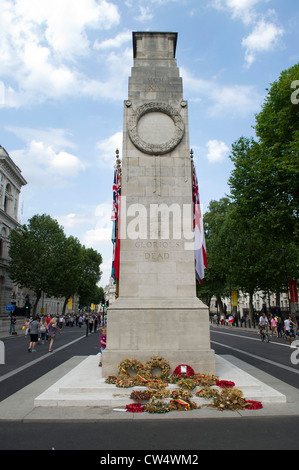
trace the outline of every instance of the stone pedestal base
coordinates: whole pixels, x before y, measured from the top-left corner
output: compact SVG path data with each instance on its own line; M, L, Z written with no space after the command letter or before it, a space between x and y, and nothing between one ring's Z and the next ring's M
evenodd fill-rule
M142 306L136 306L136 299L118 299L108 311L107 336L107 347L103 354L103 376L117 375L119 363L125 359L136 359L144 363L156 355L161 356L170 363L171 371L180 364L188 364L198 373L215 374L215 360L214 351L210 349L210 338L208 308L196 298L184 300L180 299L180 305L174 305L173 299L160 301L158 306L153 300L144 301Z

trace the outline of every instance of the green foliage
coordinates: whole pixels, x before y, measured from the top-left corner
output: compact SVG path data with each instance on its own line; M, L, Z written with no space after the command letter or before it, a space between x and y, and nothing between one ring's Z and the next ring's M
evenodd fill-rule
M10 263L9 270L11 279L22 288L27 288L35 292L36 298L33 313L35 315L37 304L43 292L50 296L67 298L84 291L85 299L89 300L98 293L97 284L101 276L100 265L102 261L101 255L92 249L87 249L80 244L79 240L71 236L67 238L61 226L47 214L32 216L27 225L23 225L11 231L9 239L9 249Z
M299 79L299 64L282 73L278 81L272 84L260 113L256 115L256 131L258 139L242 137L233 144L230 158L235 165L228 182L231 192L229 199L223 198L218 202L212 201L207 212L204 216L208 261L204 286L199 289L200 295L210 299L212 295L223 296L229 285L233 289L239 289L249 294L251 299L254 292L258 290L277 292L284 290L286 282L282 251L282 246L286 246L286 261L289 279L298 277L298 206L299 106L291 102L292 82Z

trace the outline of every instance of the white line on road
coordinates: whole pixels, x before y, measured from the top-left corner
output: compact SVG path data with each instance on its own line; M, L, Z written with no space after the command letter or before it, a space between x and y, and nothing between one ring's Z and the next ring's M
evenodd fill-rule
M248 352L220 343L211 340L212 343L232 350L254 358L259 360L281 368L292 372L296 374L299 374L299 370L297 370L291 367L283 365L265 358L258 356Z
M41 361L49 357L63 349L73 344L86 337L86 335L83 336L78 338L62 346L61 346L53 351L46 354L12 371L0 377L0 382L1 382L24 370Z
M240 338L244 338L249 340L258 341L259 341L260 343L261 339L258 332L258 337L256 338L251 337L238 334L231 333L219 331L217 331L213 329L214 330L211 330L212 333L216 333L226 335L234 336ZM271 341L270 340L271 345L276 345L284 347L290 348L290 345L288 344L279 343Z

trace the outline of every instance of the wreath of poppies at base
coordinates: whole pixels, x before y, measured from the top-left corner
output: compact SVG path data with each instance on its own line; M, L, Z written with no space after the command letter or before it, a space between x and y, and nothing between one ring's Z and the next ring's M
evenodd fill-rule
M231 388L235 386L235 383L231 381L223 380L219 380L217 381L216 381L215 385L222 388Z
M213 402L203 406L213 407L221 411L226 409L233 410L243 409L256 410L263 408L262 403L257 401L244 399L242 390L235 389L235 383L227 380L219 380L219 377L212 375L196 374L191 366L185 364L181 364L175 368L171 377L169 376L170 366L166 360L159 356L154 356L147 362L145 366L139 361L134 359L126 359L119 364L119 376L110 376L106 379L106 383L114 384L118 387L127 388L140 385L148 387L148 391L133 391L130 396L133 401L151 400L149 403L143 404L135 402L126 406L125 411L133 413L139 413L143 412L154 413L166 413L170 411L187 411L200 408L198 404L191 401L192 396L203 398L211 398ZM179 388L171 392L167 390L168 382L176 383ZM161 369L160 376L153 376L152 371L157 368ZM194 395L190 392L197 387L199 387L197 391ZM213 387L215 385L223 389L222 391L217 390ZM136 372L135 376L130 374L131 369ZM170 397L170 403L162 401Z
M135 403L127 405L126 406L126 411L128 412L132 412L137 413L144 412L145 410L145 406L139 403Z

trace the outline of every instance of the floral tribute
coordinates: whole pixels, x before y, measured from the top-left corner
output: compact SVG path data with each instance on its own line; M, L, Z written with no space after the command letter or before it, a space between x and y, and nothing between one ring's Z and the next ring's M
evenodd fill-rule
M138 402L141 401L145 401L150 400L152 395L150 391L132 391L132 393L130 395L130 399L131 399Z
M128 412L132 412L137 413L146 411L145 410L145 406L140 404L141 403L134 403L132 404L126 405L126 411Z
M181 365L177 366L173 372L173 376L181 378L190 377L194 376L195 374L195 373L192 367L186 364L179 364Z
M231 388L235 386L235 383L231 381L223 380L217 380L215 385L221 388Z
M189 411L205 406L213 407L219 410L238 410L242 409L257 410L263 407L261 402L244 399L242 391L235 388L235 383L227 380L219 380L218 376L195 373L192 367L186 364L181 364L175 368L170 376L170 364L163 358L159 356L155 356L149 359L144 366L140 361L133 359L125 359L119 365L118 376L110 376L106 379L106 383L114 384L118 387L127 388L141 386L148 388L143 390L133 390L130 395L130 399L135 402L126 406L125 411L136 413L144 412L153 413L166 413L172 411ZM200 398L208 399L208 403L200 406L195 402L191 400L193 396ZM175 384L177 388L171 391L168 387L169 383ZM153 374L155 369L160 369L160 375ZM142 401L146 401L146 404L141 404Z
M244 404L244 408L252 410L255 410L263 408L263 406L261 402L252 400L246 400Z
M119 371L119 376L130 376L132 375L128 372L131 370L136 372L136 376L138 373L138 372L144 368L143 364L139 361L135 359L126 359L120 363L118 371Z
M145 375L151 378L155 377L152 374L153 370L157 368L161 369L160 378L165 380L169 378L168 377L170 369L170 365L166 360L159 356L154 356L148 361L146 363L143 369L145 373Z

